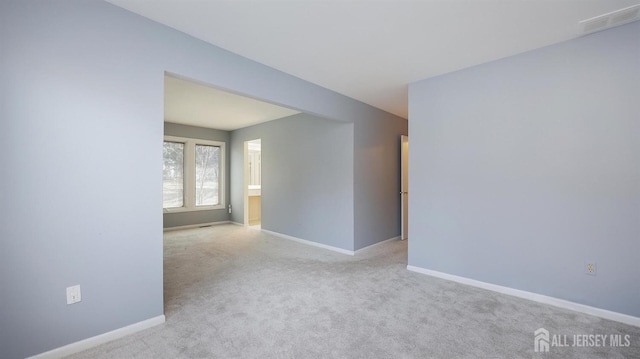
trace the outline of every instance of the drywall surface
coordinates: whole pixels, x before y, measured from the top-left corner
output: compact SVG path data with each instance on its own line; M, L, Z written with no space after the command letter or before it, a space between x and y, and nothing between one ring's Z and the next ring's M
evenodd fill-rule
M0 222L0 288L0 348L2 358L23 358L163 314L161 193L163 92L163 68L144 61L143 49L136 49L141 36L129 33L132 23L114 21L112 7L93 3L67 2L2 1L0 5L0 79L0 116L4 125L0 140L2 178L0 196L3 207ZM81 285L82 302L66 305L66 286Z
M262 211L261 228L287 235L348 250L353 250L354 225L353 192L353 124L323 119L305 113L292 116L237 130L231 132L232 220L238 223L244 223L243 155L245 141L261 139L262 163L262 174L261 197Z
M225 142L225 176L224 180L225 186L225 206L229 202L230 184L230 151L229 132L221 130L191 126L165 122L164 127L164 134L167 136L173 136ZM226 221L230 220L227 208L222 209L190 211L186 212L163 213L163 227L167 228L199 224Z
M415 266L550 296L630 315L640 317L640 260L640 146L640 21L624 26L410 85L410 215L409 264ZM597 262L597 276L584 275L584 266L587 261Z
M162 221L162 156L164 92L163 87L165 72L238 93L353 125L355 121L396 117L362 103L221 49L107 3L96 0L6 0L0 2L0 114L3 130L0 134L0 167L2 171L0 199L4 205L0 217L0 286L8 289L0 291L0 343L3 358L20 358L44 352L163 314ZM82 303L66 305L64 288L77 284L82 285ZM328 242L344 247L341 232ZM340 182L336 195L343 196L345 192ZM289 235L308 237L304 230ZM353 228L346 219L345 233ZM348 206L353 217L352 201Z
M355 200L355 229L354 248L357 250L384 240L400 236L401 225L400 210L400 180L401 168L400 137L408 133L408 125L407 120L395 117L378 117L373 116L369 118L355 120L354 154L355 182L354 192Z

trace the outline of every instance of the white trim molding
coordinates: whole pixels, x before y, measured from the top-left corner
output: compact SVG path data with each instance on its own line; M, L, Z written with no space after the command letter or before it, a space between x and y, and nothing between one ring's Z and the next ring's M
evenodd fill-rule
M282 238L313 246L325 249L352 256L355 254L354 251L352 251L340 248L319 243L287 235L263 229L261 230L268 234Z
M212 222L197 224L179 226L163 228L163 232L164 232L187 229L196 228L207 227L217 225L233 223L230 221L219 221L217 222Z
M180 207L163 208L163 213L175 213L197 211L226 209L226 202L227 194L225 189L226 177L225 167L226 155L226 144L225 142L166 135L164 138L164 143L169 142L179 143L183 144L183 205ZM210 146L219 148L218 175L218 204L197 206L196 201L196 146Z
M156 317L139 322L99 335L66 345L37 355L27 358L30 359L49 359L60 358L74 354L94 347L138 332L165 323L165 315L161 315Z
M435 277L500 293L533 301L590 315L638 327L640 327L640 318L625 314L594 307L544 295L517 289L480 281L468 278L414 266L408 265L407 270Z
M362 251L382 244L385 243L396 240L400 240L401 238L401 236L398 236L391 238L375 243L365 247L359 249L354 252L356 255Z

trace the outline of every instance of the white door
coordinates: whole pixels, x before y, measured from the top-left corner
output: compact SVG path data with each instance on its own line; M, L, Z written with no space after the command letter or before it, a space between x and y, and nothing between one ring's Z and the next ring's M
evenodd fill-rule
M401 239L408 239L408 168L409 146L408 137L403 135L401 138L401 190L400 194L401 198Z

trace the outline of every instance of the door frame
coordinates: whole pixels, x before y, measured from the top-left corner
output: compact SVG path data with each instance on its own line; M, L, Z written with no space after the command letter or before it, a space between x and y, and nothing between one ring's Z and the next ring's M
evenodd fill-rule
M408 179L409 151L409 145L408 136L404 135L401 135L401 183L401 188L400 192L401 200L401 239L403 240L408 239L408 195L409 187L408 183L409 177Z
M249 143L254 141L261 140L261 138L257 138L253 139L244 141L243 169L243 208L243 215L244 219L243 224L248 227L250 223L249 214L249 192L250 174L249 147ZM261 185L261 194L262 192L262 183Z

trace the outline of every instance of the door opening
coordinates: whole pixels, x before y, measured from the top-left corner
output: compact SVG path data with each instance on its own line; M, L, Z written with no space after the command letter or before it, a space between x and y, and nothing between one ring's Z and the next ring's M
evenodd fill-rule
M261 194L262 190L261 179L261 139L255 139L257 140L245 141L244 152L244 224L253 228L260 229L261 225Z
M401 138L401 189L400 193L401 199L401 239L404 240L408 238L408 193L409 187L408 182L409 147L408 136L403 135Z

